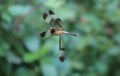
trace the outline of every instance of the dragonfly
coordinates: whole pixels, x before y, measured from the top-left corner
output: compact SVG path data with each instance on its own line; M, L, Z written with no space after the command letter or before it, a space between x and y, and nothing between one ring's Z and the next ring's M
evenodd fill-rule
M45 22L49 24L49 29L46 30L40 33L40 37L44 37L42 38L46 37L51 36L59 36L59 46L60 53L59 56L60 54L59 59L61 62L64 62L66 56L66 52L65 48L64 48L62 43L63 41L62 35L65 34L67 34L73 36L77 36L77 34L72 33L68 32L63 29L63 25L61 19L58 17L56 15L52 10L48 10L48 12L43 13L42 17Z

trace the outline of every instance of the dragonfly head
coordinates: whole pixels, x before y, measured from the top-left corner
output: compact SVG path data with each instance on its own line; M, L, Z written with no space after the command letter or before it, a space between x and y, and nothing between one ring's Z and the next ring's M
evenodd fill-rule
M50 30L51 34L54 34L56 30L54 29L56 28L53 28Z

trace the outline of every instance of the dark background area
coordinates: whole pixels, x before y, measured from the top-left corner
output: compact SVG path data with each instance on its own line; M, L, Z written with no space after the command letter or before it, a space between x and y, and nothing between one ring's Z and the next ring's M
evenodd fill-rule
M0 76L120 76L120 0L0 0ZM64 41L64 45L67 51L67 54L65 62L61 63L58 58L59 54L59 38L55 36L51 36L46 38L40 38L39 34L43 31L48 29L49 24L46 23L42 18L42 14L50 9L52 9L56 14L62 21L64 26L63 26L65 30L75 33L79 35L78 37L74 37L67 35L63 35Z

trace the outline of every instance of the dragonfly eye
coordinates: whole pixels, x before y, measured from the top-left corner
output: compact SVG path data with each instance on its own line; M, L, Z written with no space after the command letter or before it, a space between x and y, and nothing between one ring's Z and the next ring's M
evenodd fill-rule
M48 14L46 13L43 14L43 19L45 20L47 18Z
M55 29L54 28L49 31L53 34L54 32L55 34Z
M49 10L49 14L52 15L55 13L51 10Z

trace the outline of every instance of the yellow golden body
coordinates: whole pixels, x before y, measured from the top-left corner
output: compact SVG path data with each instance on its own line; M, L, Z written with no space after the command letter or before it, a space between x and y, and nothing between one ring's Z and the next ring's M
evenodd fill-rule
M52 34L56 35L60 35L59 36L65 33L63 29L62 28L54 27L53 29L52 27L52 31L54 28L54 33Z
M54 34L56 35L60 35L64 34L64 31L62 30L56 30Z
M74 36L78 36L76 34L70 33L66 31L65 32L62 28L54 27L51 32L52 32L53 35L58 35L59 36L63 34L68 34Z

